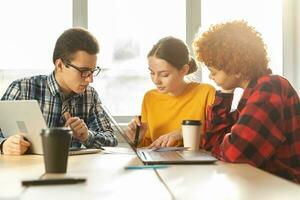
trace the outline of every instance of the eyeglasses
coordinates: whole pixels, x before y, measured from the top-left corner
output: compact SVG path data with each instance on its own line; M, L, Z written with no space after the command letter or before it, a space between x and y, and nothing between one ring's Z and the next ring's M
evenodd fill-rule
M72 64L69 62L65 62L63 63L67 66L65 67L71 67L79 71L81 75L82 78L86 78L91 76L92 74L95 77L96 76L100 73L101 69L99 66L97 66L93 69L85 68L81 68Z

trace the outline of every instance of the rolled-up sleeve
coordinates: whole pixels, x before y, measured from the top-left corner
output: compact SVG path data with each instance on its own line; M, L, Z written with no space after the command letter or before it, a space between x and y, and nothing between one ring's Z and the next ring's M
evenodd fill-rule
M88 122L89 134L88 140L83 144L88 148L98 148L102 146L117 146L118 142L107 116L101 106L101 102L99 98L98 99L98 94L95 92L93 96L94 105L90 110Z

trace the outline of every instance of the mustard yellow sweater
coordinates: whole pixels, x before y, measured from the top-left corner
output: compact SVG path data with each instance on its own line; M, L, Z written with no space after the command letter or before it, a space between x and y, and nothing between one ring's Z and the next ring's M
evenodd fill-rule
M168 94L164 94L160 93L155 89L148 91L144 96L142 107L142 122L147 123L148 127L145 137L141 142L140 147L147 146L149 145L158 138L162 135L172 132L181 128L181 124L182 120L188 119L193 120L201 120L203 127L206 116L206 110L207 106L212 104L214 100L215 94L215 88L208 84L198 83L189 83L187 87L184 92L180 95L176 96L172 96ZM181 143L176 145L182 145L182 140Z

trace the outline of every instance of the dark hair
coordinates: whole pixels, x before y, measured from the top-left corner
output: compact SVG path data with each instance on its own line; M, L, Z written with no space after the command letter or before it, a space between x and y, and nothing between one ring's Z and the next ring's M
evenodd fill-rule
M194 59L189 55L189 51L186 45L182 40L170 36L161 39L154 45L148 54L148 58L152 56L162 59L166 61L179 70L186 64L190 65L189 66L189 70L188 74L195 72L198 68L196 63Z
M95 37L85 29L83 28L72 28L63 32L57 40L56 43L53 54L53 62L54 64L56 60L60 58L64 60L71 60L72 58L72 54L76 52L81 50L86 52L92 55L97 54L99 51L99 46L97 41Z

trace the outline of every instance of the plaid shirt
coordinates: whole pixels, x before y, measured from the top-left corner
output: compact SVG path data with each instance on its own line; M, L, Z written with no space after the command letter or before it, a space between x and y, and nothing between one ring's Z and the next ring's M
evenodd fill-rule
M27 100L34 99L38 101L45 120L48 127L63 127L66 122L62 114L67 111L73 116L79 117L79 118L84 120L89 130L89 136L87 142L82 144L88 148L98 148L102 146L115 146L118 144L106 115L101 107L101 103L97 93L90 85L83 94L76 94L66 99L64 97L61 93L53 72L50 76L42 75L16 80L10 85L1 100ZM72 138L71 147L79 147L82 145L79 140ZM2 143L5 139L0 131L0 143Z
M288 81L279 76L271 75L265 75L256 80L251 81L245 90L236 110L230 113L233 94L228 94L217 92L214 104L208 110L208 119L206 123L206 132L203 143L205 149L210 151L218 158L223 161L241 163L248 163L269 172L290 180L300 183L300 102L297 94Z

